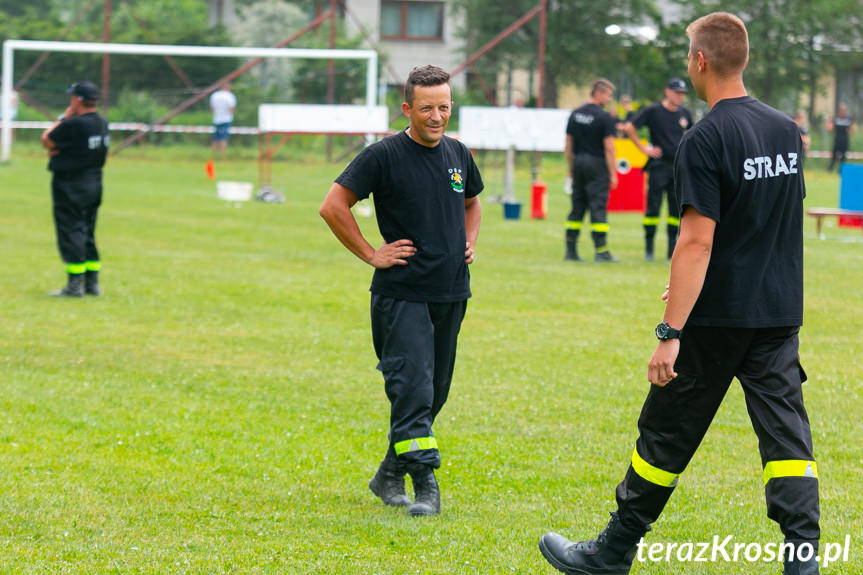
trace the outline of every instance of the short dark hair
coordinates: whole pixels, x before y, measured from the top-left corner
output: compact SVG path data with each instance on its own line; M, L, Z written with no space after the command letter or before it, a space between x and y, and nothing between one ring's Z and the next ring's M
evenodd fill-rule
M592 84L590 93L591 97L595 95L598 91L613 93L615 91L615 87L612 82L604 78L597 78Z
M427 65L413 68L410 72L404 90L405 103L411 104L414 98L414 90L415 86L435 86L444 84L448 84L452 94L452 88L449 82L450 78L450 74L441 68L433 65Z
M690 41L690 49L692 57L697 51L701 51L705 58L719 76L726 77L742 73L748 61L749 51L748 34L745 25L740 18L732 14L724 12L716 12L702 17L694 21L685 29Z

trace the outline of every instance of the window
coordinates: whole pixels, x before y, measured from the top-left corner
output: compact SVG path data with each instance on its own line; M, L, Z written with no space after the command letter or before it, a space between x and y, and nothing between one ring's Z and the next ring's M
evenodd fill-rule
M381 37L387 39L434 40L442 40L444 6L444 2L421 2L405 0L381 0Z

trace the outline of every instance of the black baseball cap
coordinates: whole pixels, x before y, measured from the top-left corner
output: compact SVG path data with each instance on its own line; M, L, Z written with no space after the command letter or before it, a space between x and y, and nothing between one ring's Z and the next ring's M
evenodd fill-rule
M73 83L66 91L66 93L74 95L84 100L98 100L100 96L99 88L91 82L84 81Z
M684 93L688 91L687 87L685 82L679 78L673 78L668 81L667 88L676 92L682 92Z

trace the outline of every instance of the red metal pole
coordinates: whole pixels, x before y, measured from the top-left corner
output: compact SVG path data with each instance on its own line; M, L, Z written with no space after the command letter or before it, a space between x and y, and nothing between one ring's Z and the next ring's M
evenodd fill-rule
M547 12L547 0L541 0L541 9L539 25L538 54L538 81L537 108L544 108L544 103L545 60L546 48ZM541 169L541 152L536 151L534 155L534 164L532 170L532 180L534 183L535 189L540 190L543 197L541 201L541 211L543 219L545 215L545 201L544 197L545 193L545 188L536 188L541 185L538 180Z
M537 99L537 108L544 108L544 91L545 69L546 41L547 17L547 0L541 0L541 8L539 25L538 56L539 63L538 74L538 81L539 87Z
M329 33L329 49L335 49L336 43L337 8L337 0L330 0L330 11L331 15ZM334 60L328 60L328 79L327 102L329 104L334 104Z
M451 76L455 76L461 73L474 62L520 28L526 23L543 11L543 5L537 5L527 13L509 26L471 56L463 63L451 72Z
M330 9L331 15L329 31L329 48L334 49L336 44L337 4L337 0L330 0ZM327 103L331 105L334 103L334 60L330 59L328 63ZM326 154L328 162L332 160L332 136L327 136L326 141Z
M108 99L109 101L110 62L110 54L104 52L102 63L102 115L107 119L109 106ZM103 43L110 43L110 28L111 6L111 0L105 0L104 15L104 26Z

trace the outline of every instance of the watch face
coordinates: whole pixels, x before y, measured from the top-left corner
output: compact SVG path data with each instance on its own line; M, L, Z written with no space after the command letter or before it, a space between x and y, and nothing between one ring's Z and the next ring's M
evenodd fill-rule
M668 326L665 322L658 324L655 329L655 333L658 339L662 340L667 338L668 330Z

